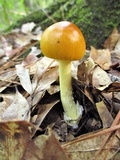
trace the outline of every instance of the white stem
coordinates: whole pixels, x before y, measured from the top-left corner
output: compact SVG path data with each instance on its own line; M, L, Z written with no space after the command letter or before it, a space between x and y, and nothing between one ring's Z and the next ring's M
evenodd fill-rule
M81 114L79 110L81 108L79 108L80 106L76 104L75 103L73 97L72 91L71 76L71 61L60 60L59 63L59 67L60 89L61 101L65 112L65 116L71 121L77 122L81 116Z

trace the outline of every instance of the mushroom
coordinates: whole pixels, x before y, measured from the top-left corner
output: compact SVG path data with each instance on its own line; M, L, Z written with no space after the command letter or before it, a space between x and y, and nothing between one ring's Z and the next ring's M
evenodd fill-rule
M54 24L50 26L43 32L40 43L41 50L44 55L50 58L52 58L58 61L59 63L59 69L60 89L60 95L62 104L64 111L64 119L68 124L74 128L76 128L80 119L82 115L83 110L82 106L77 103L75 103L73 96L72 89L72 85L71 80L72 82L71 69L71 61L78 60L80 60L84 55L86 47L86 44L83 35L78 27L72 23L67 21L62 21Z

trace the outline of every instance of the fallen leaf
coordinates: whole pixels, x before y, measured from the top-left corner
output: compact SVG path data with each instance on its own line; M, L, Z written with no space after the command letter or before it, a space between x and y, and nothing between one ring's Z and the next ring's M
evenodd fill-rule
M107 107L103 101L99 101L101 102L96 103L96 107L100 117L102 121L103 127L103 128L107 128L110 127L113 121L113 118L107 108Z
M107 159L109 152L111 151L112 145L116 145L118 142L116 138L115 140L116 135L118 137L120 137L120 134L119 130L116 130L114 133L112 132L107 133L106 136L99 149L95 156L95 159L98 159L98 156L99 158L104 147L107 143L110 139L110 141L109 144L108 149L104 157L104 159ZM120 122L120 111L119 111L116 116L111 126L112 129L112 127L115 128L117 124L118 126ZM115 160L119 159L118 156L119 158L119 154L116 153L120 153L119 152L119 148L115 153L115 154L114 154L108 159L114 158ZM113 137L112 135L113 133ZM110 138L111 136L111 140Z
M119 66L115 66L117 67L115 69L111 69L108 74L110 78L113 83L115 82L119 82L120 84L120 71L117 70ZM118 65L119 65L119 64L118 63ZM113 68L114 68L114 67L113 66Z
M69 159L62 148L58 141L55 137L55 136L51 130L50 128L48 131L48 135L44 135L38 136L39 137L33 139L33 140L29 142L26 152L23 158L23 160L69 160Z
M51 85L47 90L50 95L54 94L60 91L60 86L58 85Z
M25 121L14 121L10 122L0 122L0 159L3 160L9 160L7 159L14 160L50 160L54 159L59 160L69 160L59 143L57 139L55 137L53 133L49 128L48 133L48 135L42 135L37 137L33 139L31 139L32 131L35 127L31 124Z
M36 62L31 64L29 67L30 75L33 75L33 77L31 81L32 81L32 85L31 83L33 91L34 92L38 85L39 80L43 77L46 71L49 70L49 67L56 67L57 65L54 60L51 59L46 57L43 57L37 61Z
M117 43L115 46L114 50L110 52L112 53L112 61L115 62L113 61L117 62L117 60L120 64L120 35Z
M102 69L98 66L94 69L92 79L92 82L93 86L97 88L97 89L102 91L103 90L106 88L112 83L107 73Z
M5 55L5 51L4 50L0 48L0 58L3 58Z
M18 78L19 76L20 82L21 84L24 89L31 95L33 92L32 86L30 78L29 69L25 68L21 63L20 65L16 65L16 71Z
M27 122L23 121L12 122L10 121L8 122L0 122L0 160L22 160L23 155L26 150L28 143L31 139L31 133L33 126Z
M17 53L21 52L23 49L23 47L17 47L19 48L12 49L8 51L5 52L7 53L5 53L7 57L12 58L16 55L17 55Z
M120 110L120 90L117 92L114 91L114 89L113 87L113 91L109 92L108 90L108 92L102 91L102 95L107 102L108 102L111 107L110 106L110 111L111 113L115 112L113 113L118 113Z
M1 120L1 116L5 111L12 103L14 101L14 97L15 95L11 93L12 94L0 94L0 97L3 99L0 103L0 118Z
M115 46L114 50L111 52L115 54L113 55L118 58L120 61L120 36L117 43Z
M116 42L117 44L119 37L120 39L120 34L118 30L115 28L112 32L110 36L108 38L104 43L104 48L109 49L111 51L115 48Z
M119 157L119 138L116 138L118 137L113 135L115 134L112 134L111 139L108 140L110 141L107 141L106 145L103 146L102 151L99 156L96 157L97 152L99 152L99 148L106 138L106 134L113 133L115 132L112 131L116 131L120 129L120 125L116 125L116 126L106 129L104 129L95 133L94 132L82 135L82 136L77 137L73 140L69 142L63 144L62 146L68 156L71 160L82 160L80 159L89 160L103 160L107 153L107 158L105 159L110 159L112 157L116 156L117 152L118 153L117 157ZM113 143L111 145L111 148L109 148L109 143Z
M94 47L91 47L90 56L92 58L94 62L98 64L101 68L105 70L109 70L111 65L111 54L109 50L107 49L96 50Z
M114 83L110 83L103 91L104 92L120 92L120 83L118 82L112 82Z
M30 74L31 75L32 73L32 75L36 74L36 70L37 71L37 75L34 75L40 78L38 79L40 79L49 68L49 67L53 67L58 66L58 64L55 60L45 57L41 57L38 61L34 63L29 66Z
M25 33L26 34L31 33L31 32L36 25L34 22L31 22L23 24L21 28L21 32Z
M37 117L34 123L38 126L40 126L43 121L44 120L46 116L50 111L59 101L60 100L57 100L48 104L45 104L41 105L43 104L39 105L39 109Z
M6 70L5 71L1 69L0 69L2 73L0 73L0 82L1 80L0 85L0 92L4 91L11 83L14 83L19 84L15 81L14 81L16 77L16 74L15 69L11 68L13 69L10 68Z
M54 67L53 67L48 70L43 76L38 83L38 88L37 86L36 92L40 91L38 90L43 90L48 87L51 85L49 84L52 84L58 77L58 66Z
M32 103L34 105L38 103L38 102L42 97L46 91L54 81L56 81L58 77L58 66L55 67L51 68L43 75L43 77L39 80L36 90L34 92L34 97Z
M37 55L41 54L40 53L40 49L39 51L36 47L31 47L31 51L23 61L22 63L24 67L25 66L26 66L36 62L38 60Z
M85 83L87 78L85 72L86 67L85 66L85 62L82 62L82 63L78 65L77 74L78 80L83 82L84 83Z
M30 110L30 107L27 101L18 91L17 89L16 91L16 95L15 93L14 99L10 106L5 110L1 116L1 120L3 121L14 120L25 120L29 121L30 119L30 112L29 114Z
M90 82L91 84L91 78L90 80L91 73L95 66L95 64L92 58L90 57L88 57L85 61L78 65L77 75L78 79L78 80L82 81L88 85L89 85Z

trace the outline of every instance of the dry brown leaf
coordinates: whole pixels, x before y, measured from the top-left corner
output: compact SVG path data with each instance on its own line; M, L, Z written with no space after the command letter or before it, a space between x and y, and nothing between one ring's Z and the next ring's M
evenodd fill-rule
M2 73L0 75L0 82L1 80L0 87L0 92L1 92L7 88L13 81L13 83L17 83L18 82L14 81L16 77L16 73L15 69L12 69L8 68L10 69L3 71L5 70L1 70Z
M9 160L7 159L14 160L53 160L51 159L60 160L68 160L68 158L65 154L59 143L50 129L48 131L48 135L45 135L39 136L33 139L31 139L32 131L35 127L31 124L26 122L27 121L13 121L11 122L0 122L0 160Z
M18 78L19 76L20 82L21 84L24 89L31 95L33 92L32 86L30 78L29 69L25 68L21 63L20 65L16 65L16 71Z
M93 101L93 97L91 93L89 88L87 86L84 90L85 93L84 93L89 100L94 104L95 104L94 99Z
M34 123L38 126L40 126L43 121L48 113L49 113L52 108L60 101L58 100L55 101L48 104L38 105L39 109L37 117Z
M115 66L112 66L110 67L114 69L111 69L108 73L109 76L113 83L115 82L119 82L120 84L120 74L119 67L119 63L116 63Z
M5 55L6 55L6 51L8 51L12 50L12 45L10 43L10 39L12 42L12 37L11 40L7 34L5 35L0 35L0 44L3 44L1 45L0 46L0 48L4 50Z
M22 64L25 66L29 65L36 62L36 61L40 59L37 58L37 55L40 55L40 51L41 50L37 49L37 47L31 47L31 51L30 52L23 61Z
M58 77L58 66L51 68L43 75L43 76L38 83L38 85L36 91L37 92L41 90L43 90L50 86L50 84L52 84Z
M23 50L23 47L17 47L19 48L12 49L5 52L6 55L9 59L14 57L15 55Z
M120 59L120 37L115 47L114 51L115 51L118 58Z
M31 33L31 32L36 25L34 22L29 22L27 23L26 23L21 26L21 31L26 34Z
M120 129L120 125L117 125L108 129L104 129L95 133L92 132L92 133L85 134L76 138L72 141L64 144L62 146L68 156L71 160L82 160L80 159L89 160L103 160L107 153L107 160L111 158L112 156L114 159L115 154L117 154L119 150L119 141L118 137L117 137L113 135L112 134L111 138L102 149L102 151L100 155L96 157L96 155L99 150L101 145L104 141L105 138L106 140L106 134L116 130ZM110 143L112 142L111 148L109 148L109 143ZM118 156L116 157L119 157L119 153Z
M0 122L0 160L21 160L25 151L26 151L27 146L29 141L30 141L31 137L32 125L24 121L19 121L15 122Z
M78 65L77 74L78 80L84 82L85 84L87 77L86 78L87 75L85 73L85 68L86 70L85 63L84 61L83 63L82 63Z
M110 83L108 86L108 87L105 88L103 92L120 92L120 83L118 82L112 82L114 83Z
M19 90L16 90L16 94L12 96L14 96L14 99L10 106L8 106L8 107L3 113L1 116L1 120L4 121L6 121L11 120L9 121L16 120L25 120L29 121L30 119L30 107L27 101L18 91Z
M49 67L53 67L58 66L58 64L55 60L45 57L41 57L37 62L32 64L29 66L30 74L30 75L33 74L33 75L36 74L35 77L39 77L39 80L49 68Z
M60 86L58 85L51 85L47 90L50 95L52 95L60 91Z
M19 47L24 46L31 43L32 40L40 40L41 36L41 34L35 35L34 35L31 33L27 34L28 35L24 34L18 34L15 40L15 42Z
M106 136L104 140L101 145L99 150L95 156L96 158L95 159L97 159L97 157L99 157L100 156L103 149L106 144L110 138L113 133L114 132L109 132ZM107 151L105 157L104 155L104 159L106 159L109 152L112 146L112 145L116 145L114 144L118 142L113 140L116 140L114 139L115 137L115 136L120 137L120 130L116 130L114 136L113 135L111 140L112 141L110 141L108 150ZM120 111L118 111L118 113L115 118L111 126L111 127L115 128L113 127L117 127L115 126L120 124ZM119 157L118 159L119 155L120 154L116 154L119 153L119 148L113 155L111 158L113 158L113 156L115 160L119 160Z
M119 37L120 39L120 34L118 30L115 28L112 32L110 36L108 38L104 43L104 48L109 49L111 51L115 48L116 42L117 44Z
M37 104L39 100L40 100L46 91L54 81L56 81L58 77L58 66L55 67L51 68L43 75L43 76L39 81L36 89L34 93L33 104L33 105Z
M49 128L48 133L48 135L43 135L39 136L31 141L29 143L25 154L23 158L23 160L69 160L69 159L66 155L59 143L55 137L55 136L51 130Z
M120 111L120 92L113 92L115 91L111 92L104 92L103 90L102 95L104 98L105 99L106 99L107 103L108 101L111 107L110 110L111 114L113 111L116 113Z
M91 73L95 66L95 64L92 58L90 58L90 57L85 60L85 61L78 65L77 75L78 79L78 80L82 81L88 85L89 85L89 84L91 80L89 77L91 74Z
M91 47L90 56L93 60L93 61L99 65L99 66L105 70L106 70L110 69L111 63L111 54L109 50L107 49L96 50L94 47Z
M14 100L14 95L12 94L1 94L0 97L4 100L0 102L0 118L1 120L1 116L5 111L12 103Z
M103 90L106 88L112 83L107 73L102 69L98 66L93 70L92 82L93 86L102 91Z
M0 49L0 59L4 57L5 56L5 52L1 47Z
M32 74L33 76L32 81L31 79L32 82L32 86L34 92L36 88L40 79L42 78L47 70L49 70L49 67L56 67L57 65L57 63L52 59L45 57L43 57L40 59L35 63L31 65L30 66L29 68L30 72L30 76Z
M7 57L6 56L0 57L0 66L1 66L8 61L9 58ZM0 53L1 54L1 53ZM2 55L1 56L2 56Z
M102 121L103 127L103 128L107 128L110 127L113 121L113 118L107 108L104 102L102 101L97 103L96 102L96 107L100 117Z
M120 62L120 36L117 43L118 44L116 44L113 52L115 57L117 57L119 60Z

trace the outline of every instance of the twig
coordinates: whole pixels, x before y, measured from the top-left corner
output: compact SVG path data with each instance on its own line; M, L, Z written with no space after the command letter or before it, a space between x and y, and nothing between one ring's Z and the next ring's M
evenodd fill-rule
M96 160L97 160L97 159L99 156L102 150L109 139L113 131L112 132L108 132L108 134L105 139L100 148L100 149L97 153L95 157ZM111 128L113 128L117 126L118 125L119 127L118 123L119 125L120 117L120 111L119 111L116 117L111 126ZM115 130L114 129L114 131L115 131Z
M94 137L100 136L105 134L109 134L107 133L111 134L111 132L115 131L119 129L120 129L120 125L115 125L117 126L112 126L109 128L103 130L96 133L92 133L88 135L84 135L76 138L72 141L66 143L62 145L63 148L69 145L71 145L77 142L85 140L90 139Z

